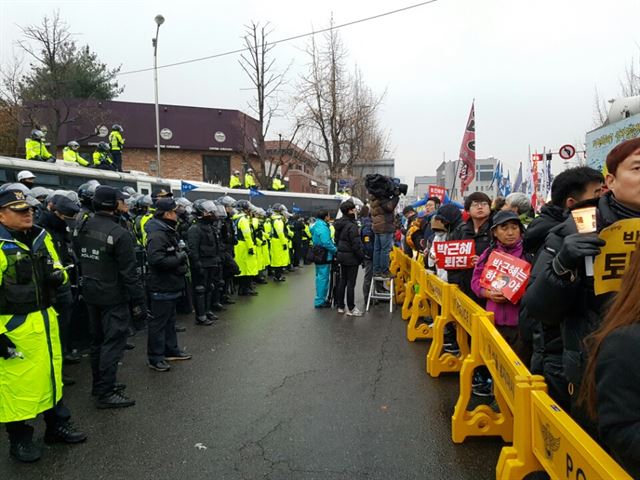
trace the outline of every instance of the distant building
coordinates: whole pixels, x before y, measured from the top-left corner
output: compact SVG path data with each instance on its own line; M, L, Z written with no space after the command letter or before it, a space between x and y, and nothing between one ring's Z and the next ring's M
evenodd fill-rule
M319 163L314 157L293 143L289 147L289 140L281 139L282 140L265 141L265 161L267 173L280 173L285 182L288 186L288 190L293 192L312 193L318 193L323 194L328 192L328 184L327 179L318 175Z
M417 199L422 199L428 194L429 190L429 185L438 185L437 180L437 176L416 176L414 179L414 183L413 196Z
M97 143L107 140L112 124L120 124L124 128L125 148L123 154L123 169L136 170L163 177L202 181L227 185L232 171L250 168L259 171L258 144L259 121L237 110L159 104L161 146L161 173L156 163L155 104L130 102L71 100L62 102L69 120L60 127L58 138L58 158L62 158L60 150L72 139L81 143L81 154L89 158ZM51 125L52 111L45 106L29 105L30 118L37 117L40 125ZM28 137L31 126L26 122L18 138Z

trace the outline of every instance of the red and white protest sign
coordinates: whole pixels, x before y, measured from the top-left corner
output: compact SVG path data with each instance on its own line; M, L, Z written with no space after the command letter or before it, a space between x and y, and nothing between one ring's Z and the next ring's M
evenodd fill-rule
M472 259L475 255L475 244L474 240L458 240L452 241L434 242L434 249L438 268L450 270L465 269L473 268Z
M446 193L446 191L445 187L440 186L436 185L429 185L428 190L428 196L431 197L435 197L439 198L441 203L443 203L445 199Z
M491 289L499 291L513 304L517 303L524 293L529 279L531 269L531 265L526 261L505 253L494 250L489 256L482 273L480 281L480 285L487 290Z

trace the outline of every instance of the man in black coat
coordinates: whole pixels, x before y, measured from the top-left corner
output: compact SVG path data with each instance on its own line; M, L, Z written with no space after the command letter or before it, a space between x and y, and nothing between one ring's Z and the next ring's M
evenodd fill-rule
M533 269L524 301L528 311L532 316L541 320L547 327L560 326L563 343L563 373L568 383L568 390L571 397L571 415L595 437L593 426L585 417L576 400L578 395L586 359L588 355L584 341L600 324L613 294L594 295L593 278L585 273L585 258L597 255L604 243L596 233L578 234L574 220L570 217L551 231ZM640 217L640 176L636 173L640 168L640 139L632 139L619 144L609 154L606 161L608 170L606 181L609 192L597 200L597 232L622 219Z
M189 360L193 356L180 350L175 328L176 316L176 304L182 293L185 283L185 276L188 271L188 255L179 245L179 240L176 230L177 220L176 203L173 198L159 198L156 202L156 210L152 219L147 222L147 254L149 271L147 287L150 295L152 316L148 322L148 367L159 372L170 371L170 366L167 361Z
M91 340L91 361L93 377L92 394L97 396L97 408L116 408L132 406L136 402L124 395L124 385L116 381L118 363L123 355L130 322L130 301L134 306L132 312L135 317L141 318L146 316L145 294L136 264L133 236L118 223L116 213L118 199L122 197L119 191L109 186L97 186L93 199L94 215L89 217L74 232L74 245L76 254L80 260L81 274L81 292L88 306Z

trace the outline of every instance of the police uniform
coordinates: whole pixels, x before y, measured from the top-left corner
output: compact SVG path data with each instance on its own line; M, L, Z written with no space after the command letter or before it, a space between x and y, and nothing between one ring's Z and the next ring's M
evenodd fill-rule
M52 306L56 288L68 281L68 277L62 268L51 237L43 228L32 225L29 217L29 228L14 230L9 228L11 218L19 214L23 224L27 221L22 215L31 215L23 193L18 190L8 190L0 193L0 383L0 422L5 423L10 441L10 454L20 461L29 462L40 459L41 449L33 443L33 428L24 422L43 412L46 425L45 442L79 443L85 440L87 435L73 430L69 423L70 413L61 403L63 386L61 375L62 359L56 311Z
M249 217L246 211L241 211L232 217L234 224L234 228L236 236L236 243L234 247L234 257L240 271L237 276L239 287L238 294L242 296L251 295L256 295L258 292L251 291L250 279L258 274L258 266L254 239L252 235L251 222ZM237 203L244 202L249 203L243 200Z
M92 203L97 212L74 232L74 244L81 268L81 291L89 310L89 328L91 336L91 362L93 378L92 392L97 398L97 408L115 408L132 406L135 402L122 393L123 385L116 382L117 369L125 348L130 319L129 302L134 305L133 312L136 319L146 316L145 296L139 273L137 269L132 235L118 223L118 218L115 212L120 194L112 186L98 186Z
M122 151L124 144L124 140L117 125L114 125L109 135L109 139L110 149L116 171L122 171Z
M238 189L242 187L242 183L240 179L240 175L239 172L232 175L231 175L229 183L229 187L233 189Z
M278 213L274 213L271 218L272 228L272 232L270 244L270 252L271 266L273 270L274 278L277 281L283 281L284 279L282 272L290 263L289 252L289 240L283 216Z

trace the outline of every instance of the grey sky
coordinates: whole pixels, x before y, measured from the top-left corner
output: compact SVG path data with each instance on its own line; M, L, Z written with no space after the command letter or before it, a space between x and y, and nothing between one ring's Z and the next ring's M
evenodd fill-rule
M472 99L476 98L477 157L493 155L506 162L514 179L519 161L526 161L528 145L541 151L544 146L557 150L562 143L583 144L585 132L592 128L594 91L596 85L604 99L616 96L625 65L638 56L638 35L631 20L640 16L640 0L594 1L540 0L533 2L498 0L440 0L436 3L340 30L352 64L359 66L367 83L378 92L388 89L381 115L382 125L391 130L397 174L409 181L415 175L433 175L445 152L447 159L456 159ZM327 26L332 11L337 24L417 3L416 0L389 1L373 0L327 0L320 2L286 0L264 1L123 1L59 0L53 1L1 0L0 5L0 65L6 65L20 33L16 25L35 23L58 7L80 44L88 43L101 60L113 66L121 64L124 71L152 66L151 38L155 35L154 15L161 13L167 19L160 32L159 63L164 64L240 48L244 25L251 20L270 21L274 30L272 41ZM237 61L237 56L232 56L160 70L160 102L247 110L249 84ZM281 69L292 63L288 78L292 88L305 65L304 39L276 47L273 52ZM126 89L120 100L153 102L152 72L120 77ZM290 132L291 119L281 118L272 126L271 137Z

